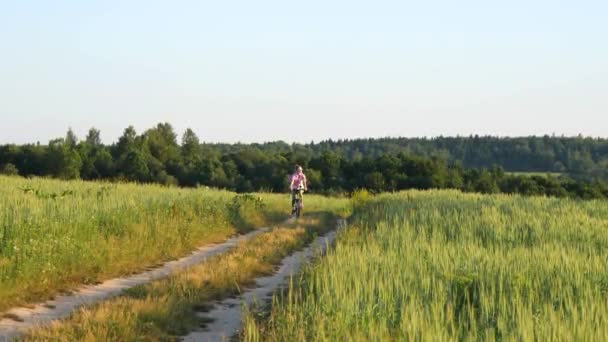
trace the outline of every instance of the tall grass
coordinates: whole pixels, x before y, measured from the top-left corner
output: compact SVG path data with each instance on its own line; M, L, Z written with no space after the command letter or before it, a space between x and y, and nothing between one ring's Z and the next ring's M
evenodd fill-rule
M276 299L268 320L256 321L249 317L244 336L245 340L303 341L308 340L357 340L361 341L400 340L586 340L607 340L608 333L608 202L467 194L451 191L430 191L382 195L359 206L351 220L351 227L340 235L335 249L296 280L285 296Z
M13 306L47 298L58 292L85 283L94 283L105 279L138 271L156 263L181 256L201 244L220 241L238 232L285 220L290 210L289 196L266 194L238 195L225 191L205 189L187 189L169 188L153 185L117 184L74 181L68 182L52 180L0 176L0 311ZM310 196L307 203L311 210L318 210L329 203L326 199Z

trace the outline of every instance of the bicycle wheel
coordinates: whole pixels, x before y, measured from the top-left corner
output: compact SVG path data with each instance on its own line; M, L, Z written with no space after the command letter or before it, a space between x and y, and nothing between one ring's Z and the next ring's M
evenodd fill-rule
M298 206L298 200L296 199L293 203L293 205L291 215L294 216L297 214L298 208L297 210Z
M301 198L298 198L296 201L295 213L296 217L296 218L300 218L301 212Z

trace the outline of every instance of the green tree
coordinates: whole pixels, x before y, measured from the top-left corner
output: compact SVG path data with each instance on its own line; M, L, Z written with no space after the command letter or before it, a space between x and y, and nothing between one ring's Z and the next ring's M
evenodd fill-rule
M493 193L498 193L500 189L499 188L495 178L493 177L492 173L485 169L482 169L478 174L477 178L474 183L474 189L476 192L492 194Z
M111 178L115 176L115 163L111 154L107 147L102 147L95 152L94 159L94 166L95 170L99 176L99 178L106 179Z
M77 137L71 128L69 128L66 134L66 136L64 142L66 146L72 149L76 148L76 147L78 143L78 139Z
M75 179L80 177L80 169L82 165L82 161L77 151L69 144L62 138L50 141L47 153L47 165L49 166L49 170L52 176L63 179Z
M376 171L366 175L365 180L365 188L374 192L380 192L385 190L386 184L385 178L381 172Z
M313 168L320 171L322 175L325 186L329 188L338 189L342 187L341 180L340 178L341 174L342 159L339 154L330 151L326 151L318 158L311 160L310 165Z
M202 159L200 142L196 134L189 128L184 133L182 137L181 152L182 167L179 173L182 184L192 186L194 186L203 182L201 175L200 165ZM210 181L207 178L205 182Z
M196 164L201 157L201 148L199 139L197 135L189 127L184 133L182 137L182 146L181 144L182 152L182 157L185 164Z
M151 173L152 177L159 180L159 182L165 183L167 178L165 174L170 176L183 174L184 170L180 152L180 148L177 142L177 135L174 131L172 126L168 123L159 123L157 126L146 131L143 137L148 154L147 158L148 162L148 167Z
M130 181L147 182L151 181L150 173L146 159L146 158L140 151L132 150L127 153L123 167L123 172L125 177Z
M124 131L122 136L120 137L116 146L116 153L117 157L116 159L120 161L125 158L130 151L137 150L136 142L137 136L136 131L133 126L128 126Z
M172 127L169 123L159 123L156 127L148 130L144 134L149 151L152 156L165 165L169 162L175 161L179 159L179 147L177 143L177 136Z
M85 142L90 146L94 147L98 147L102 145L101 136L100 131L97 129L93 127L94 128L90 128L88 133L85 139Z
M322 181L322 175L320 171L311 168L307 168L305 171L306 173L309 190L314 191L322 191L325 187Z

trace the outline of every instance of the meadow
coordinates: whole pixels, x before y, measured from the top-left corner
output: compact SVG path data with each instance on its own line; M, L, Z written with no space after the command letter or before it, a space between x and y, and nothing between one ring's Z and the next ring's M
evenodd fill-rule
M196 189L180 189L154 185L114 184L101 182L65 181L0 176L0 311L15 306L43 300L83 284L96 283L106 279L140 271L164 261L175 259L203 244L222 241L230 236L256 228L275 224L286 219L289 213L289 197L285 194L258 194L238 195L232 192L202 188ZM329 199L309 195L306 210L312 211L327 207Z
M335 248L293 280L288 290L274 298L270 312L249 315L241 337L247 341L325 341L342 340L365 341L404 340L481 340L485 341L606 340L608 336L608 263L608 203L604 201L584 201L538 197L466 194L455 191L402 192L374 197L359 196L348 228L340 233Z

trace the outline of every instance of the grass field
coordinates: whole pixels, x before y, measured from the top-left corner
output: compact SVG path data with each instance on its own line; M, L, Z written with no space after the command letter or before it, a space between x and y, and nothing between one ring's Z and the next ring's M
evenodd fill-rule
M241 195L225 191L202 189L180 189L149 185L99 183L76 181L67 182L63 181L0 176L0 312L10 307L49 298L61 291L67 291L73 287L139 271L157 263L181 256L202 244L221 241L236 233L282 221L288 216L290 203L288 196L267 194ZM307 212L329 207L331 199L307 195Z
M262 319L249 315L242 338L248 341L324 341L342 340L365 341L404 340L485 340L533 341L564 340L601 341L608 337L608 208L607 202L467 194L452 191L428 191L382 195L357 205L348 230L341 233L335 249L304 272L284 295L275 298L269 317Z

